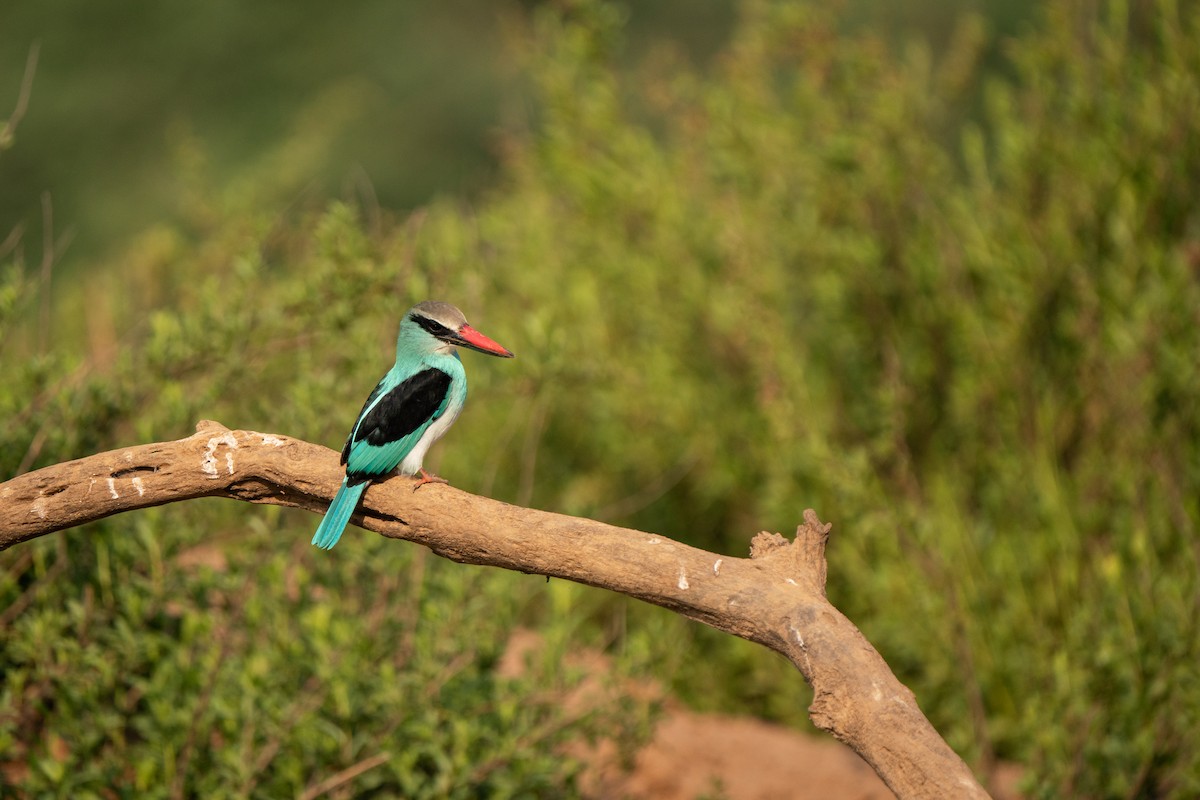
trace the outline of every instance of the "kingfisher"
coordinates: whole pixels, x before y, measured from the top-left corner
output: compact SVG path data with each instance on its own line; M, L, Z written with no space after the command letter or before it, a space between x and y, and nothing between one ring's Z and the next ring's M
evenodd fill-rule
M336 545L369 484L395 471L406 476L418 475L413 491L428 483L448 483L443 479L429 473L421 466L427 450L451 427L463 408L467 393L466 376L456 347L464 347L503 358L512 358L515 354L470 326L459 308L444 302L424 301L411 308L402 319L397 338L395 363L369 395L341 452L341 462L346 468L345 476L311 542L326 551Z

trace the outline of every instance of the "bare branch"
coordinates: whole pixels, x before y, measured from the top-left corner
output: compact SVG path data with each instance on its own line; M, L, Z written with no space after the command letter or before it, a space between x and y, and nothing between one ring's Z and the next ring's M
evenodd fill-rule
M356 523L381 535L416 542L453 561L553 576L626 594L771 648L791 660L815 690L810 715L814 723L857 751L900 798L988 797L963 761L948 747L921 712L912 693L897 680L878 653L846 617L825 599L825 547L830 528L808 510L793 543L776 534L758 534L749 559L719 556L658 535L506 504L437 484L413 493L409 479L396 477L368 489ZM192 437L107 452L18 476L0 486L0 550L37 537L125 511L199 497L216 496L302 508L322 514L342 478L336 452L291 437L232 430L204 421Z
M391 754L387 752L381 752L333 775L312 787L305 790L300 796L304 800L312 800L325 794L352 780L361 774L385 763L391 759Z
M27 110L40 51L40 42L35 42L31 45L27 58L24 72L16 104L13 112L5 123L3 130L0 130L0 150L6 149L12 142L17 127L23 118Z

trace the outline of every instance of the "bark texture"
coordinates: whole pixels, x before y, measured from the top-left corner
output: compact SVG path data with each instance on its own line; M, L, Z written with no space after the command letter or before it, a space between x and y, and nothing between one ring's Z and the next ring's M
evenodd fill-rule
M369 488L354 523L384 536L416 542L453 561L548 575L626 594L775 650L793 662L814 689L811 721L857 751L900 798L963 798L988 797L967 766L940 737L919 708L912 693L896 679L880 655L850 621L827 601L825 547L830 528L808 509L792 543L778 534L760 533L753 539L750 558L719 556L658 535L579 518L514 506L440 485L428 485L414 493L411 478L395 477ZM229 429L207 420L190 438L116 450L37 470L0 484L0 550L46 534L133 509L210 496L296 507L323 514L343 475L335 451L290 437Z

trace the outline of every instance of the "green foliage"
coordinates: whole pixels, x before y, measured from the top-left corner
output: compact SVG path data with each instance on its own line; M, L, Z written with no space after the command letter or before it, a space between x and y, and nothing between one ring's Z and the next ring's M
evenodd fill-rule
M481 214L489 264L539 264L506 280L546 330L548 415L539 467L545 504L594 515L635 487L660 487L663 495L625 520L735 552L757 526L786 528L809 503L837 524L830 591L900 671L953 744L976 759L998 755L1035 762L1035 795L1189 795L1197 786L1196 606L1200 584L1194 548L1200 492L1200 285L1196 281L1197 185L1200 175L1200 64L1194 46L1198 21L1167 4L1130 19L1119 5L1101 17L1060 11L1012 51L1016 80L985 84L986 114L956 133L960 58L936 64L919 48L898 59L870 40L837 39L820 13L800 4L754 5L712 79L675 69L624 80L605 64L611 21L603 9L554 37L540 74L549 108L545 134L518 165L512 190ZM697 645L729 665L729 673L681 669L678 681L697 699L732 694L767 713L797 716L800 703L779 704L785 669L746 669L735 647L702 633ZM557 276L553 294L544 292L544 270ZM649 123L631 116L630 109L652 109Z
M807 4L748 2L733 42L706 74L658 52L640 72L616 68L623 18L607 4L581 3L540 15L526 65L544 103L538 133L512 143L503 183L471 210L442 200L401 222L376 219L343 202L281 218L255 206L253 187L217 192L195 180L190 227L152 229L56 314L56 348L29 353L0 392L0 463L37 466L132 440L180 436L201 416L337 445L368 389L387 365L397 317L414 300L445 297L519 357L503 364L465 356L473 397L433 464L458 486L514 502L627 523L740 556L755 530L791 528L808 505L833 522L829 596L865 630L953 746L978 765L1000 756L1028 764L1031 796L1184 797L1200 793L1199 567L1194 546L1200 517L1200 220L1193 187L1200 185L1200 16L1189 7L1058 8L1010 48L1008 78L975 75L981 30L968 21L941 60L917 46L897 55L871 36L838 34L833 19ZM305 547L314 518L232 504L189 503L102 522L89 540L76 534L5 553L0 606L27 601L4 637L0 749L20 743L30 789L82 795L107 781L161 788L185 774L197 792L291 793L384 751L389 757L354 784L387 795L457 796L486 777L485 795L572 793L572 766L551 755L564 737L618 729L614 717L563 728L538 684L563 680L552 656L524 683L499 680L494 661L517 622L539 626L558 654L571 643L607 644L623 668L668 679L692 703L802 723L807 698L791 667L768 653L650 609L577 587L451 566L370 537L350 537L329 557ZM18 272L8 271L0 311L29 301ZM222 569L182 568L195 551L222 553ZM88 330L92 351L71 353Z
M75 547L39 548L31 574L37 608L17 618L7 633L0 751L22 760L4 767L29 796L101 797L110 786L125 786L142 796L163 796L184 785L190 795L293 796L333 771L379 759L352 782L357 791L404 797L555 796L572 794L576 764L557 749L566 741L586 735L600 723L586 716L564 726L559 701L569 678L536 664L520 679L500 678L495 669L512 625L511 580L495 573L461 570L375 538L356 542L355 553L336 562L306 563L302 538L290 535L291 546L280 547L282 530L300 527L276 512L251 521L208 509L180 515L148 512L122 530L101 530ZM222 517L234 526L185 549L158 534L169 523L185 536Z

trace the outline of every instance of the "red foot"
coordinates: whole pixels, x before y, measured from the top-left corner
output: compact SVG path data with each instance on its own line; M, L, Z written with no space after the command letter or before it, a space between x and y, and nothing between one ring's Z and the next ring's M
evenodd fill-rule
M429 473L422 468L419 471L421 476L416 482L413 488L414 493L418 489L427 484L433 483L448 484L447 480L438 476Z

